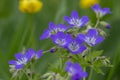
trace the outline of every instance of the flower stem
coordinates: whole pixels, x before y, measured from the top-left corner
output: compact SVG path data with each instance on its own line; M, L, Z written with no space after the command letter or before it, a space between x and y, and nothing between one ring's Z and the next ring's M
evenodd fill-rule
M49 50L47 50L42 53L47 53L51 51Z
M97 26L98 26L100 22L100 18L98 17L97 16L97 21L95 25L95 28L97 28Z
M34 15L30 14L32 15L29 15L29 37L27 38L29 38L27 43L27 47L34 47L35 42L34 39L34 26L35 28L34 23Z
M86 67L84 67L83 70L86 71ZM83 79L84 80L86 80L85 76Z
M52 48L55 49L56 49L56 46L55 46L51 48L50 47L50 49L43 52L44 54L50 52L50 51Z
M28 79L28 80L32 80L24 70L22 70L24 74L25 74Z
M93 69L91 67L89 75L88 80L91 80L92 79Z
M70 75L67 75L66 80L70 80Z
M32 62L30 62L31 67L30 74L30 80L32 80L34 67L35 64L32 64Z

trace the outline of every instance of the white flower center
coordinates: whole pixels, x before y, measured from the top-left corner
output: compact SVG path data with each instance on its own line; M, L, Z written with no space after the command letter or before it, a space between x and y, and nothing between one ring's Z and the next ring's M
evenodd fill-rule
M78 50L79 48L79 44L75 43L77 42L74 42L70 43L68 47L70 47L68 48L74 52Z
M55 28L50 31L51 34L55 34L60 31L60 32L64 32L66 30L63 28Z
M58 32L60 30L57 28L55 28L51 30L51 33L54 34Z
M80 19L71 18L73 19L70 20L70 24L77 26L75 27L80 27L81 25L82 24Z
M66 44L66 43L65 39L56 39L56 43L62 46Z
M92 37L93 38L89 37L86 37L85 40L88 44L92 44L95 45L96 38Z
M22 64L26 64L27 63L27 59L24 57L20 59L18 59L17 63L18 65Z
M73 75L74 75L75 71L76 70L71 67L70 68L70 74Z

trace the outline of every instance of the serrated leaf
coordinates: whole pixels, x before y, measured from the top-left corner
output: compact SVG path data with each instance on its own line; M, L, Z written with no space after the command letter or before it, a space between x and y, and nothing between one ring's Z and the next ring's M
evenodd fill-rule
M99 50L101 51L94 51L91 53L87 54L85 58L86 58L86 61L91 61L95 59L95 58L100 56L103 52L103 50Z
M104 75L104 72L98 67L94 66L93 68L96 72L101 74Z
M93 59L101 55L102 55L103 51L104 50L99 50L101 51L95 51L91 53L91 56Z
M97 57L95 61L94 59L93 65L95 65L99 67L113 67L111 64L109 59L111 58L104 56L99 56L101 57Z
M94 65L98 67L102 67L103 66L103 62L100 60L96 60L93 62L93 66Z

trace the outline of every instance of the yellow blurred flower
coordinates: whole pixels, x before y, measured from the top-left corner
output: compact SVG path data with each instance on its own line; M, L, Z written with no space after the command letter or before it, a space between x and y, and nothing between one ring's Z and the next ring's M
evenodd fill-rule
M94 4L99 3L99 0L80 0L80 6L83 8L88 8L94 5Z
M37 0L20 0L19 4L19 8L21 12L26 13L35 13L41 10L42 9L42 5L43 5L41 1Z

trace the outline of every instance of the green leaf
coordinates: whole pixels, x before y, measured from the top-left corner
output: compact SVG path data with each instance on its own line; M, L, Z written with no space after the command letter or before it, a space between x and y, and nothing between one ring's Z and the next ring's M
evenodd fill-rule
M92 62L95 58L100 56L103 52L103 50L99 50L101 51L94 51L90 53L89 53L85 56L85 60L88 61Z
M101 74L104 75L104 73L99 67L93 66L93 68L96 72Z
M99 56L101 57L97 57L94 61L93 64L100 67L102 66L107 67L113 67L110 62L110 58L105 56Z
M99 50L101 51L96 51L92 52L90 56L91 56L92 60L93 59L101 55L102 55L103 51L104 50Z
M103 74L102 70L99 68L106 67L113 67L110 62L109 60L110 58L103 56L99 56L101 57L98 57L94 60L92 64L94 65L92 65L94 69L97 73L99 73Z

